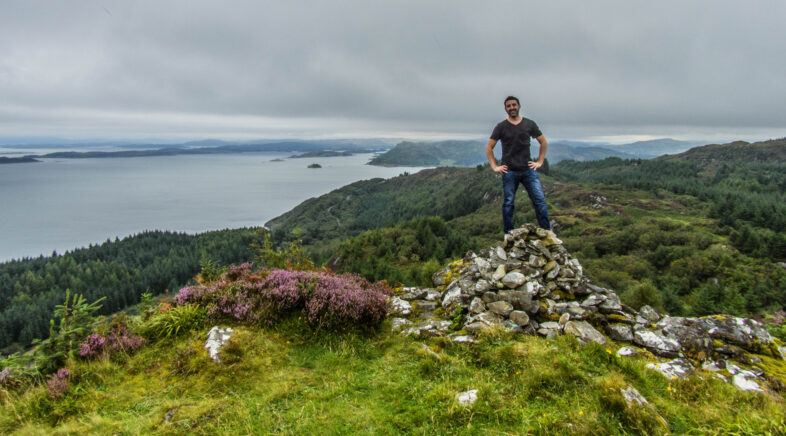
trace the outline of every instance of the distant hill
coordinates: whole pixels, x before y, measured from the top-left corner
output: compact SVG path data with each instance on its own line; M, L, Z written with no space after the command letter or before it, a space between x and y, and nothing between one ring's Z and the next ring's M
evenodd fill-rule
M370 147L348 143L338 143L328 146L322 143L295 141L286 141L284 142L241 144L229 144L216 146L192 148L186 148L182 146L170 146L154 149L111 151L71 151L55 152L42 155L34 155L24 156L28 158L64 158L68 159L91 158L115 158L153 156L192 155L213 154L223 154L253 152L296 152L319 153L332 152L327 148L340 149L343 156L349 153L376 152L380 150L377 146ZM215 143L212 140L203 143ZM196 143L187 143L192 145Z
M704 166L709 165L765 163L786 162L786 138L752 143L740 141L724 144L711 144L693 148L682 153L660 157L661 160L673 161L675 160L691 162Z
M452 166L467 167L488 162L485 153L485 141L461 141L451 140L438 142L402 142L386 152L372 159L368 164L383 166ZM597 160L612 156L631 159L633 155L597 146L576 147L564 142L555 142L550 144L547 153L547 159L553 163L569 159L580 161ZM531 152L533 157L537 157L539 150L539 144L534 141ZM498 159L501 152L501 145L496 145L495 152Z
M653 140L641 141L620 145L612 145L604 146L604 148L634 156L638 158L646 158L644 159L654 158L666 154L672 154L682 152L698 145L706 144L706 141L684 141L667 138Z

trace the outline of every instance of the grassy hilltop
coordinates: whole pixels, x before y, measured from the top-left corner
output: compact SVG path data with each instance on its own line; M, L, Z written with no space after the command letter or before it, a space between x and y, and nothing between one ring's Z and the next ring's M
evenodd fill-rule
M35 350L5 358L0 375L0 432L7 434L356 434L782 434L786 428L785 390L777 387L765 393L743 392L702 370L687 379L670 380L646 368L653 355L616 356L621 344L581 345L570 335L550 340L491 329L474 344L456 344L445 338L411 338L391 331L391 322L379 317L380 296L402 292L399 284L431 286L431 273L470 250L480 250L500 241L501 181L486 165L467 168L437 168L395 178L360 181L305 202L271 222L268 240L246 228L193 236L151 233L63 255L5 263L0 270L0 295L7 304L5 319L16 320L30 306L51 335ZM551 174L542 178L559 237L596 284L617 290L625 304L638 308L645 304L672 315L696 316L719 313L753 315L766 322L773 335L786 338L782 310L786 305L786 139L765 142L711 145L652 160L610 158L595 162L564 161L551 166ZM210 327L218 324L235 329L217 365L203 347ZM53 325L46 324L53 306L42 316L54 285L90 295L88 300L73 300L56 308ZM748 357L770 375L786 381L786 363L765 355ZM126 312L93 323L90 302L103 296L102 304L115 310L143 301ZM524 192L517 199L516 223L534 222L534 215ZM626 403L619 390L632 386L650 401L641 407ZM478 400L472 407L458 404L457 393L477 388ZM317 269L306 277L281 267ZM257 266L233 266L256 256Z

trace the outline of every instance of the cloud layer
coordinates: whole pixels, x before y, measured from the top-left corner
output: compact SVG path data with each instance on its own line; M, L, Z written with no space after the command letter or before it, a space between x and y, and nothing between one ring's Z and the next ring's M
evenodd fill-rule
M735 2L729 1L567 1L553 2L397 1L393 2L341 1L258 2L140 1L3 2L0 18L0 136L33 135L140 137L401 136L486 136L493 123L503 118L502 99L509 94L520 96L525 112L555 136L567 137L636 134L660 136L702 134L763 135L786 131L786 80L785 32L780 27L786 16L786 4L778 1Z

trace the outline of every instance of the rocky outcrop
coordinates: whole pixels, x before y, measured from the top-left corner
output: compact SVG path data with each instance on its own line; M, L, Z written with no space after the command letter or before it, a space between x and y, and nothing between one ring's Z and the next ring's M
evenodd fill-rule
M395 298L391 308L399 315L405 315L404 302L417 309L425 301L435 302L425 310L412 310L412 315L422 319L416 325L395 323L405 334L450 335L451 330L459 330L450 337L461 337L464 342L471 342L472 335L490 328L502 328L515 332L551 337L562 334L571 334L583 343L594 342L602 344L608 339L635 344L658 356L678 360L670 366L693 367L687 359L699 362L739 359L749 353L767 354L783 360L786 350L778 346L762 324L754 320L727 316L689 318L665 316L648 306L636 310L623 304L615 291L594 285L584 273L580 262L571 256L554 233L531 225L527 225L513 231L498 245L476 253L470 252L462 259L448 265L433 275L434 289L405 288L402 294ZM753 377L749 373L741 376L740 385ZM448 321L434 322L435 314Z

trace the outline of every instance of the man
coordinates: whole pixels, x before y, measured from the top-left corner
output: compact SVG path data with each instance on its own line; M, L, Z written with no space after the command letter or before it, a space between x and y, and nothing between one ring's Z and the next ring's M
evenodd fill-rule
M486 154L492 170L502 175L502 179L504 198L502 207L503 223L503 230L506 235L513 229L514 202L519 183L524 186L534 207L538 224L542 229L551 230L547 206L537 171L543 165L548 143L535 122L519 115L520 105L518 98L509 95L504 102L507 118L495 126L486 147ZM536 161L531 161L530 150L530 138L536 138L540 145L539 157ZM497 166L492 149L500 139L502 143L502 153L501 164Z

